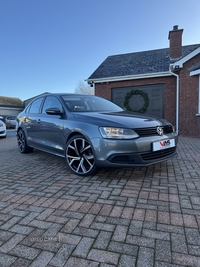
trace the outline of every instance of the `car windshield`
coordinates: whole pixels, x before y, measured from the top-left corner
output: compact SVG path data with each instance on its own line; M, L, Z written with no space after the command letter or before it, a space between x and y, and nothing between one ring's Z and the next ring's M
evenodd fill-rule
M123 109L117 105L112 102L102 98L93 96L75 96L63 95L62 97L69 109L74 112L95 112L114 111L123 111Z

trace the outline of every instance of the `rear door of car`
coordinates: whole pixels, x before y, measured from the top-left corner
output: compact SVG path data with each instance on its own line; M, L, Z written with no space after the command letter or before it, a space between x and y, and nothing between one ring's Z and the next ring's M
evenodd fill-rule
M26 116L24 118L24 127L26 132L28 144L31 146L31 145L36 146L40 143L39 139L40 137L38 131L38 121L40 120L41 110L42 104L44 100L44 97L40 97L33 101L28 107L25 112Z

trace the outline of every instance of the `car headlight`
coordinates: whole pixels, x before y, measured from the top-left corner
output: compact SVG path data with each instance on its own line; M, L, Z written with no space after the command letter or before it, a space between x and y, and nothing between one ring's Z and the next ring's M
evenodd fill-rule
M119 128L107 127L100 127L99 129L101 134L103 138L122 139L130 139L137 138L139 137L137 133L130 129Z

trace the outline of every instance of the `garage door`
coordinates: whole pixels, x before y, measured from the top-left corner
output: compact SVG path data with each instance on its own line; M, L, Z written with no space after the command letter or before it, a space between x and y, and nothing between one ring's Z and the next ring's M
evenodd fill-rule
M149 100L149 104L147 108L145 110L144 114L147 114L156 116L162 118L164 117L164 107L163 102L164 104L163 95L164 87L163 83L158 85L150 85L144 86L130 87L116 88L112 88L112 101L122 107L124 107L125 101L132 110L137 111L141 110L145 105L146 101Z

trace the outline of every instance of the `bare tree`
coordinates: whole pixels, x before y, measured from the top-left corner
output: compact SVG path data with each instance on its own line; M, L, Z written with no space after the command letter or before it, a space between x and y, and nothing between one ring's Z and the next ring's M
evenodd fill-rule
M87 94L94 95L94 88L89 86L88 84L82 81L79 81L79 82L75 90L75 93Z

